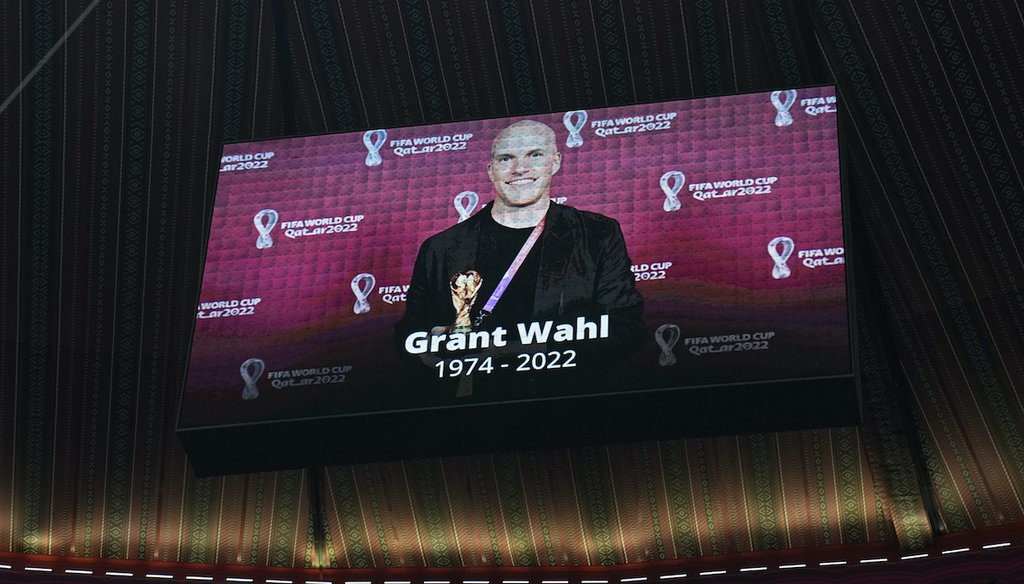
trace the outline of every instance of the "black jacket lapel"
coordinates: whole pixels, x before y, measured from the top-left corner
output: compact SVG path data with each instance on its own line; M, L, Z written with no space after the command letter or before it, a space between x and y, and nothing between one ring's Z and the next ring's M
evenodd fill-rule
M573 219L573 215L560 205L552 203L547 216L547 221L540 248L541 257L536 294L534 301L535 313L539 319L560 316L564 308L564 293L571 276L569 268L573 263L580 242L580 227Z

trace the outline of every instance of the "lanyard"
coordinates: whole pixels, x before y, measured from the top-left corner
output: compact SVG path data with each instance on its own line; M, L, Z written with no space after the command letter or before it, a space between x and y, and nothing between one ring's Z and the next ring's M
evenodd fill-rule
M546 214L534 228L514 259L499 282L497 286L485 304L474 323L474 327L479 327L485 318L492 313L496 305L506 290L533 247L539 238L544 229L546 218Z

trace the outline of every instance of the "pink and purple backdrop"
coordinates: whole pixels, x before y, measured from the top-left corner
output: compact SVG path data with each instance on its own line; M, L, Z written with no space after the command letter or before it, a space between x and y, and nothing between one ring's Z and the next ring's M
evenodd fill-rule
M620 221L633 264L671 263L663 279L636 282L645 300L649 342L622 370L632 390L849 374L851 370L844 265L805 267L799 251L843 247L836 108L802 104L834 102L834 87L799 89L790 125L778 126L770 92L590 110L579 148L566 148L567 130L562 113L528 116L555 128L564 163L553 181L552 196L567 205L608 215ZM479 209L494 196L486 171L492 137L516 118L390 129L380 151L382 164L369 167L362 132L226 145L224 157L273 152L265 168L221 171L200 298L201 302L261 298L251 315L197 320L180 424L190 426L401 409L418 388L398 385L393 325L404 312L404 302L385 303L380 288L408 284L417 251L423 239L458 222L454 199L462 190L480 193ZM684 338L773 331L767 350L690 354ZM701 200L692 197L691 184L777 176L770 193ZM285 388L271 387L270 371L350 366L344 383ZM356 231L287 238L283 222L364 215ZM599 137L596 122L620 118L675 113L666 129ZM463 150L396 156L393 145L404 139L472 134ZM780 234L795 241L788 279L773 279L767 243ZM253 356L266 362L258 399L243 401L239 365ZM667 322L680 327L682 339L673 347L676 365L661 367L654 329ZM685 173L678 211L666 212L660 179L667 170ZM368 314L355 314L352 278L368 272L376 277ZM277 211L280 220L271 231L273 246L258 250L254 215L264 208Z

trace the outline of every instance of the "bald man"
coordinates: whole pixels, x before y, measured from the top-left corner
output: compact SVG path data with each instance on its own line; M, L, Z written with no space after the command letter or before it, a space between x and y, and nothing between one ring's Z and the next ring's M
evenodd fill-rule
M415 264L404 316L395 327L398 341L419 330L437 334L450 332L457 313L452 300L453 279L472 270L482 277L470 314L474 330L491 330L500 325L515 339L516 324L549 320L555 323L574 323L580 315L593 322L608 314L609 334L605 339L577 343L581 363L601 361L613 357L628 357L644 338L643 301L636 289L622 232L615 219L551 202L551 187L563 161L553 129L542 123L524 119L505 128L493 139L487 171L495 189L495 200L467 220L427 239L422 245ZM508 286L495 302L491 303L497 285L505 278Z

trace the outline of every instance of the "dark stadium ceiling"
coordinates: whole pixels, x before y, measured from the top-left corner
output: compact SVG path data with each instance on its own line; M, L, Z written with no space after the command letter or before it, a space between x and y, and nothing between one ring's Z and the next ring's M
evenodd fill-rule
M103 0L0 116L3 237L0 319L0 469L0 550L21 554L265 567L416 568L604 566L767 551L873 545L897 551L927 548L937 535L1024 523L1024 321L1023 68L1024 19L1018 2L797 0L567 1L338 1L115 2ZM173 433L220 142L559 110L833 82L840 84L857 299L856 317L866 423L862 427L519 452L196 479ZM91 3L33 0L0 7L0 78L5 98Z

